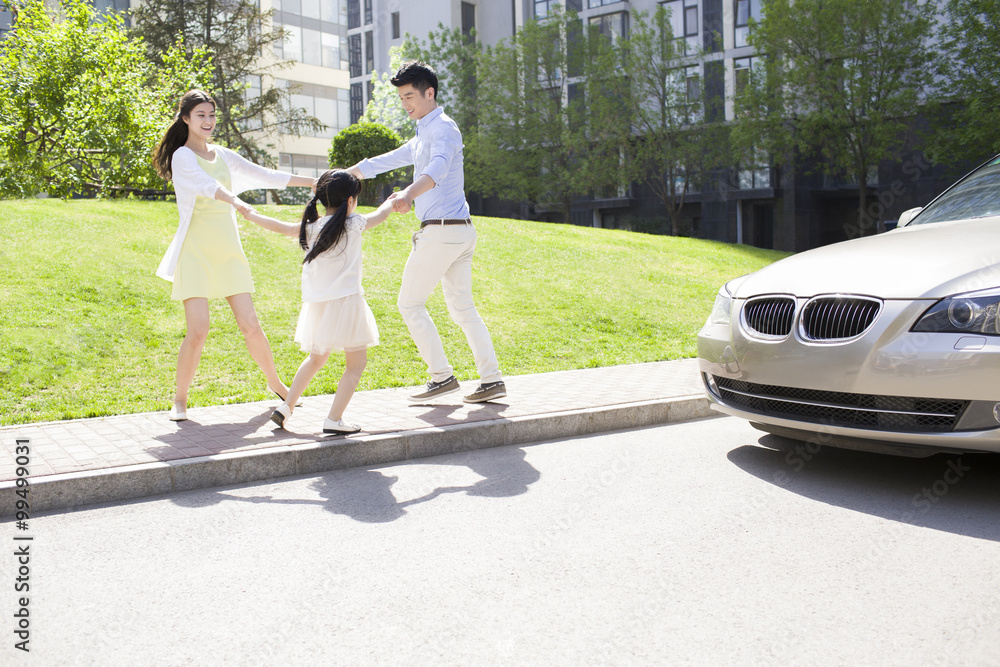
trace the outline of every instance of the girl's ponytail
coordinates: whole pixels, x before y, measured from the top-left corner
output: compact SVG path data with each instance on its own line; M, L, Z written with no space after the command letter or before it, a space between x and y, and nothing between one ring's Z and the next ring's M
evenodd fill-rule
M309 250L306 232L307 225L319 219L317 207L318 195L314 195L304 210L301 220L299 235L299 243L301 248L305 251ZM317 191L319 188L319 184L317 184Z
M316 194L307 206L303 214L299 237L300 245L306 252L303 263L308 263L324 252L336 246L346 231L346 222L348 210L348 200L352 197L357 198L361 191L361 181L349 172L342 170L330 170L321 175L316 184ZM327 210L335 209L331 218L324 226L311 248L309 248L306 238L306 226L319 218L317 207L317 203L322 204Z
M191 90L182 97L178 104L178 109L173 122L168 129L155 149L153 155L153 166L157 173L163 178L168 181L172 179L172 168L171 164L173 153L187 142L188 136L188 127L184 119L189 118L193 109L201 103L210 103L215 107L216 103L208 93L200 90Z

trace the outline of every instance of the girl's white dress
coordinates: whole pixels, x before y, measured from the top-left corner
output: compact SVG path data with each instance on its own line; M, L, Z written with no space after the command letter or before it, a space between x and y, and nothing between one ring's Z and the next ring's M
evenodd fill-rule
M296 327L295 340L305 352L326 353L332 351L355 351L378 345L379 333L373 314L365 299L362 284L362 233L366 224L365 217L355 213L345 220L346 231L337 244L302 267L302 294L303 304ZM306 238L310 249L332 216L326 216L306 226Z

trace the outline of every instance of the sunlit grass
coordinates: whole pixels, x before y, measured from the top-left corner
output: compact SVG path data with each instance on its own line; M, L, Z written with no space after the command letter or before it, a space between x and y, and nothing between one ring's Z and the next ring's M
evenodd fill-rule
M176 205L164 202L24 200L0 202L0 425L168 409L173 392L176 353L184 334L183 308L169 299L170 284L153 275L176 227ZM479 239L474 266L474 289L477 305L492 334L503 373L511 375L692 357L695 353L695 336L710 310L718 285L781 258L782 253L698 240L494 218L476 218ZM365 235L365 289L380 329L381 345L371 350L360 390L425 383L427 372L394 305L416 218L400 214ZM256 284L255 305L271 342L281 377L289 383L303 355L292 339L300 303L300 252L295 241L241 222L243 241ZM212 327L189 399L192 406L268 399L264 378L248 354L226 301L211 301ZM438 289L428 304L459 380L477 378L473 360L461 329L451 321ZM342 356L335 355L307 390L307 395L333 392L342 369ZM300 207L263 207L264 213L289 221L298 221Z

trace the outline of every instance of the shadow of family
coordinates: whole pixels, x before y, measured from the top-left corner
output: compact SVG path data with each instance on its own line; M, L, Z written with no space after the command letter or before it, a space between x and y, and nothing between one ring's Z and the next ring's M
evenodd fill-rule
M307 505L318 506L333 514L345 516L363 523L387 523L403 517L409 508L454 494L487 498L504 498L524 494L541 476L540 472L526 460L526 450L518 447L499 447L400 462L388 465L370 466L334 471L321 475L308 486L319 498L277 498L267 495L241 495L225 490L194 491L173 496L169 499L177 505L194 509L212 506L224 502L261 503L303 506ZM447 483L455 475L448 471L437 474L424 470L416 471L417 466L461 467L477 475L481 478L468 484ZM408 480L400 494L413 496L400 500L393 489L400 484L400 476L411 472L414 478L436 480L442 483L413 487ZM406 494L415 488L419 489L420 495ZM387 467L393 468L392 474L385 471Z
M149 453L162 461L229 452L242 449L316 442L348 442L369 435L374 435L433 427L443 427L502 419L510 406L504 403L492 402L471 405L463 404L411 404L405 416L409 425L401 426L398 418L401 412L390 404L366 411L371 420L358 435L349 436L322 433L318 427L323 418L321 412L314 409L296 417L283 427L279 427L270 420L272 408L265 408L258 414L243 422L200 422L196 414L191 414L188 420L176 423L176 431L153 436L162 446L149 448Z

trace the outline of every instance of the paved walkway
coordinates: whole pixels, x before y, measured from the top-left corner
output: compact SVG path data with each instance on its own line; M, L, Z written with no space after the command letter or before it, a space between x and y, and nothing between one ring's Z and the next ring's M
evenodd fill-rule
M125 499L349 467L373 465L426 456L684 420L709 415L694 359L507 377L508 397L497 402L467 405L459 397L475 388L476 382L465 382L462 393L450 395L433 404L411 405L407 399L413 388L357 392L348 409L347 419L363 426L362 433L345 437L324 436L321 429L332 396L309 396L280 430L268 419L277 400L189 409L186 422L170 422L164 412L43 423L0 428L0 517L13 514L18 463L15 450L18 440L28 440L32 511Z

